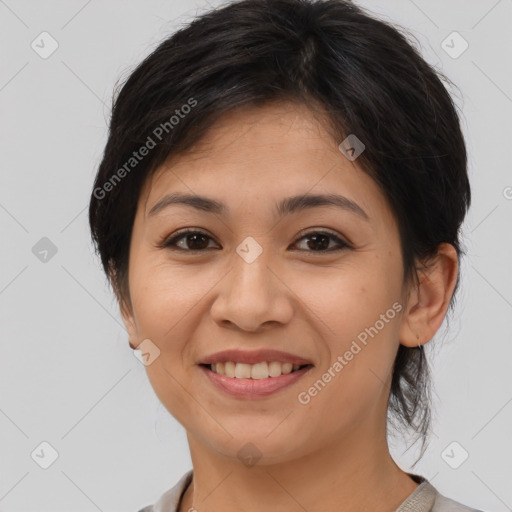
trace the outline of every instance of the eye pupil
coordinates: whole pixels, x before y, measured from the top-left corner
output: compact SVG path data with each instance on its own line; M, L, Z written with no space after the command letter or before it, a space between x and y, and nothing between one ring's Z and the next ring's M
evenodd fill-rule
M307 247L299 250L305 251L323 253L337 252L348 249L349 245L335 235L327 232L316 231L318 232L311 232L301 237L294 245L300 244ZM209 248L209 243L214 240L205 233L190 230L182 233L167 241L163 242L157 247L198 253ZM333 249L328 247L333 240L339 248Z
M329 244L329 236L324 234L313 234L308 237L310 240L314 240L313 245L308 242L308 247L313 250L324 249L328 248ZM318 247L318 239L321 239L320 247ZM317 244L316 249L315 248L315 244Z
M207 247L208 245L208 238L206 235L199 233L194 233L196 234L191 234L186 236L187 243L187 247L190 249L195 250L199 250ZM193 245L197 242L198 238L202 238L204 243L200 244L198 245L200 246L195 246ZM190 243L188 243L192 238L192 244L192 248Z

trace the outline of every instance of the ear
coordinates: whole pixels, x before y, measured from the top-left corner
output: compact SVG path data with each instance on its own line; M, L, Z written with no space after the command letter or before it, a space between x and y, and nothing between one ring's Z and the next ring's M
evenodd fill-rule
M405 346L410 347L422 345L431 340L440 327L444 319L456 285L459 265L457 253L454 247L447 243L441 243L438 248L438 253L427 269L419 271L419 285L415 286L410 294L400 330L400 343Z
M129 338L129 344L132 349L136 350L139 344L138 340L136 324L131 304L127 304L124 300L119 301L121 315Z
M120 308L120 313L128 335L130 348L136 350L139 344L138 341L136 322L134 316L130 297L125 297L118 288L117 281L115 278L115 271L111 269L110 276L110 281Z

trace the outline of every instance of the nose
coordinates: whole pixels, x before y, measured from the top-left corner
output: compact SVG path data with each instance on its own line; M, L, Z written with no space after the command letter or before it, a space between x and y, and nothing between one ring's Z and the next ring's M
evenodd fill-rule
M288 323L293 315L292 293L280 277L277 271L268 266L268 259L264 257L265 251L254 261L250 264L237 254L234 255L232 269L220 282L217 296L211 307L211 315L215 322L224 327L240 329L246 331L257 332L276 325Z

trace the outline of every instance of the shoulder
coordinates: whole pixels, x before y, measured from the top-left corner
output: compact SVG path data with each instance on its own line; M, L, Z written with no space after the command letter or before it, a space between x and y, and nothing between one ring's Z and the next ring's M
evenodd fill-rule
M414 491L399 507L395 512L483 512L446 497L439 492L427 479L419 475L409 474L413 480L420 484Z
M185 473L175 485L164 493L160 497L154 504L148 505L137 512L176 512L177 507L182 495L191 481L193 476L193 471L191 470Z
M448 498L442 495L437 492L433 507L431 508L432 512L483 512L476 509L469 507L458 502Z
M420 477L421 484L397 510L396 512L416 511L421 510L432 512L484 512L479 510L469 507L442 495L424 478ZM170 489L163 494L154 505L148 505L137 512L175 512L178 503L182 495L192 479L193 474L192 469L182 476L180 480Z

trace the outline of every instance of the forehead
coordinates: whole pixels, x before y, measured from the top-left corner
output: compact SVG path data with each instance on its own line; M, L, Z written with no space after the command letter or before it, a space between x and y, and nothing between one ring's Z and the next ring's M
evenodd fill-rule
M349 161L338 148L339 142L334 139L326 121L319 111L313 111L305 105L293 103L271 103L260 107L245 107L229 112L216 121L203 138L185 152L170 157L147 182L141 195L146 212L169 190L226 197L230 196L231 200L252 197L258 200L276 202L280 197L309 193L340 193L366 205L365 209L371 215L370 211L386 206L380 190L374 181L353 162ZM371 205L372 200L380 204Z
M333 138L326 130L327 124L326 119L320 112L314 111L302 104L290 102L270 102L261 107L245 106L234 109L224 114L213 124L202 138L186 151L168 158L161 170L183 163L201 165L201 160L208 160L209 164L213 163L227 165L234 161L238 165L241 159L246 161L245 169L250 169L250 163L256 163L287 154L291 161L306 157L307 153L313 153L328 150L338 158L337 145Z

